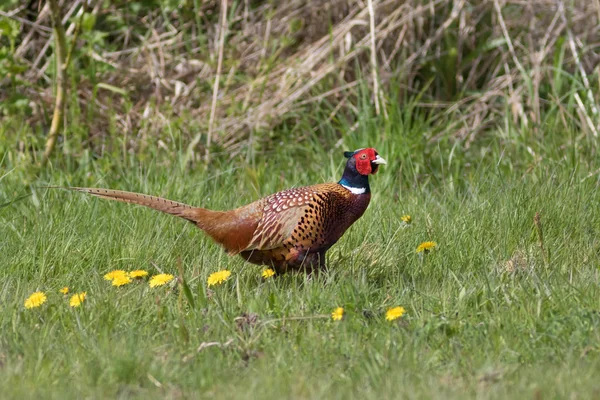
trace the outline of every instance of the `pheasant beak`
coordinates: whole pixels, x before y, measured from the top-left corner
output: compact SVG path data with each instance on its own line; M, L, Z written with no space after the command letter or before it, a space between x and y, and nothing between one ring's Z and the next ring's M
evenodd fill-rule
M378 154L375 159L375 160L372 161L372 163L380 165L381 164L387 164L386 160L381 157Z
M371 174L373 174L377 173L378 169L380 164L387 164L387 163L383 158L378 155L375 156L377 157L373 160L371 160Z

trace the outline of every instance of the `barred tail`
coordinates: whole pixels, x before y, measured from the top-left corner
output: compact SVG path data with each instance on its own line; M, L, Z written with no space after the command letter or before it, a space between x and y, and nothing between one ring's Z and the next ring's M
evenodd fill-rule
M172 215L180 217L195 223L199 223L198 218L202 213L201 208L193 207L189 205L158 197L138 193L116 190L97 188L66 187L65 189L81 192L105 199L135 204L144 206Z
M245 215L242 219L234 210L225 212L209 210L204 208L196 207L162 198L143 194L109 189L95 188L61 187L52 187L82 192L101 198L140 205L188 220L207 233L211 238L224 247L229 254L237 254L246 248L258 223ZM242 229L249 224L249 229Z

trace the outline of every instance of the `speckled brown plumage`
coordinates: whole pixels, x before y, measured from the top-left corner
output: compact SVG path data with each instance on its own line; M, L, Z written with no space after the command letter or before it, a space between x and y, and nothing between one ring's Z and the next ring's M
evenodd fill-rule
M280 272L288 268L320 266L325 264L325 253L364 212L369 204L370 193L355 195L338 183L329 183L287 190L274 194L247 206L261 208L262 212L259 218L259 223L247 248L241 252L241 256L251 262L258 264L271 264Z
M98 197L146 206L190 221L205 232L231 255L238 254L251 263L273 266L279 274L290 269L310 269L325 265L325 253L366 210L371 198L366 175L376 172L378 164L385 163L373 149L362 149L351 154L342 179L339 183L327 183L284 190L231 211L213 211L148 195L107 189L83 188L72 188ZM360 164L360 160L367 160L370 165ZM363 153L368 153L370 159L366 158Z

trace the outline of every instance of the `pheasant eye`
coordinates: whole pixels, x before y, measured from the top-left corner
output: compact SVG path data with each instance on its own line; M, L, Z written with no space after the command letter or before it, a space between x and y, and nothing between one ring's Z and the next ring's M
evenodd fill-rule
M366 152L365 154L364 152L361 156L361 160L362 158L363 160L367 158Z

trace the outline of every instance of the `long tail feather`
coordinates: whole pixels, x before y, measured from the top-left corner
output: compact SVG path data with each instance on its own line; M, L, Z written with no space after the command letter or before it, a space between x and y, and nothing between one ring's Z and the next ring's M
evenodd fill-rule
M101 198L140 205L188 220L207 233L211 238L224 247L229 254L237 254L245 249L248 245L256 228L257 222L247 215L240 219L235 210L226 212L220 211L215 211L189 205L158 197L132 192L99 188L57 187L45 187L49 188L56 188L76 191L86 193Z
M172 215L181 217L197 224L200 209L189 205L158 197L137 193L117 190L97 188L64 187L60 189L72 190L85 193L105 199L135 204L144 206Z

